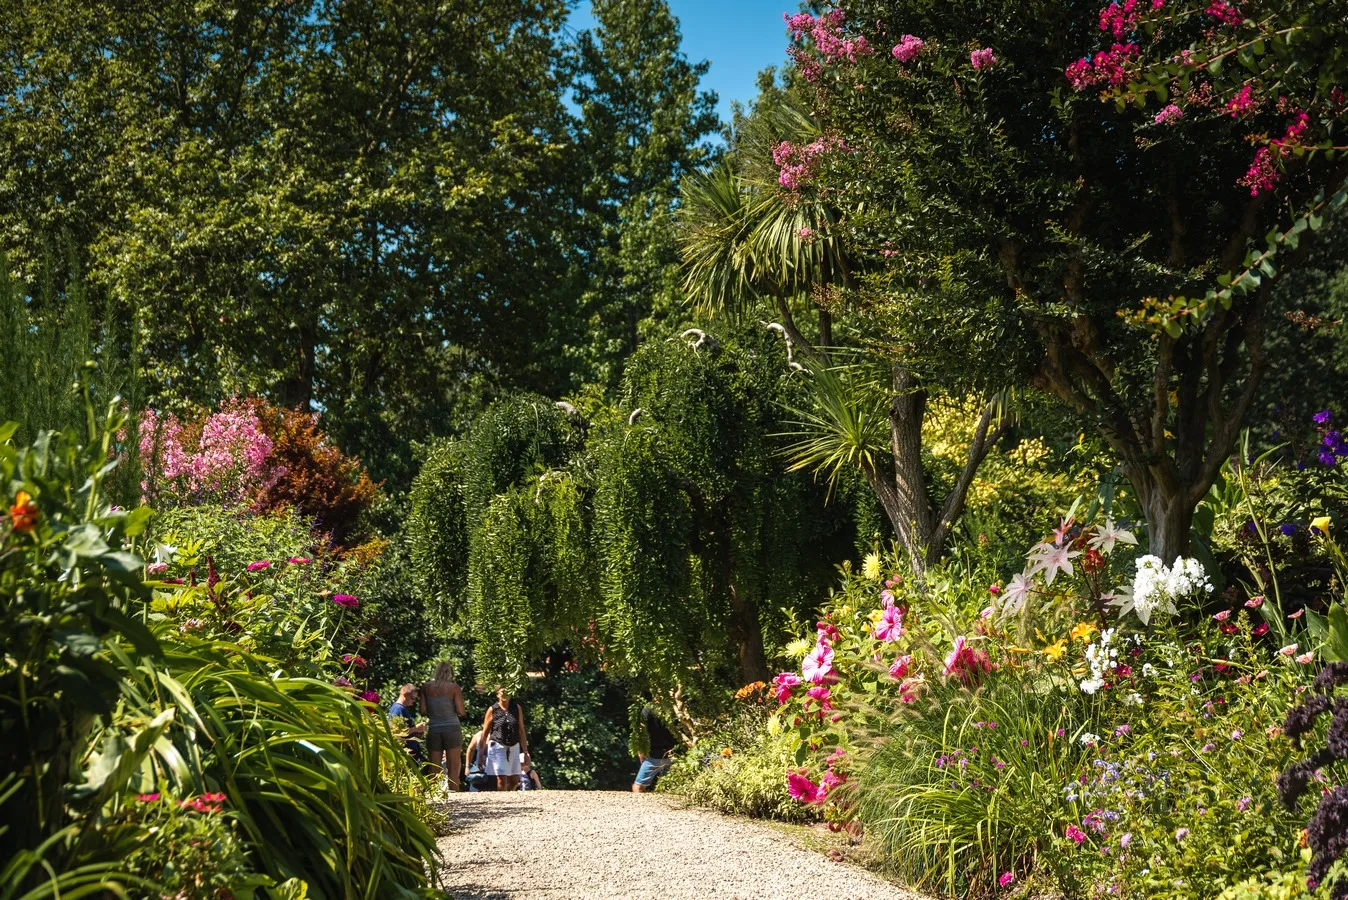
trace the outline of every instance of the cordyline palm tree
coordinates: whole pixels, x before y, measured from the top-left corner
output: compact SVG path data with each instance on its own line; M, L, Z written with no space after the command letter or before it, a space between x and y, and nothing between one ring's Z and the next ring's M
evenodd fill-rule
M839 350L833 338L832 311L819 303L820 297L858 288L858 268L844 244L843 212L818 197L780 190L770 148L781 139L804 145L822 136L817 123L787 101L766 112L757 112L731 154L709 171L683 180L680 215L686 291L703 314L739 319L769 310L779 321L764 324L785 336L790 364L811 377L813 408L795 411L799 428L787 452L793 469L812 469L833 478L846 469L859 470L874 492L919 578L940 559L954 523L960 518L976 471L1009 426L1003 395L990 398L976 426L963 469L943 498L934 498L922 461L922 424L930 393L894 354ZM792 310L813 302L819 321L816 341L810 340L799 327ZM839 356L861 358L838 365Z

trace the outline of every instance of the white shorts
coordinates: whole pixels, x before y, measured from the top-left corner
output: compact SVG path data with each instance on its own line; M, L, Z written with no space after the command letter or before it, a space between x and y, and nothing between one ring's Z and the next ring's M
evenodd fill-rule
M521 774L521 757L519 744L508 746L488 740L487 761L485 769L486 774L493 776L508 776Z

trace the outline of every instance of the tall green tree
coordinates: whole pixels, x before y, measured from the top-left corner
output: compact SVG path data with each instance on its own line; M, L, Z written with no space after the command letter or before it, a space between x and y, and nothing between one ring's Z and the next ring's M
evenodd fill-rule
M0 238L22 277L31 278L44 243L65 235L79 250L93 289L140 311L148 380L160 407L255 392L323 411L329 432L387 477L410 471L409 441L447 428L446 419L502 387L560 390L570 383L564 349L580 336L578 267L566 232L576 210L560 31L568 10L565 0L413 0L313 0L243 3L210 0L189 5L37 2L8 11L0 41Z
M679 324L683 317L673 219L680 181L715 155L707 139L717 131L716 94L698 90L709 63L691 63L682 52L679 25L665 0L594 0L592 7L596 25L576 36L574 60L574 98L579 110L577 149L583 176L581 233L577 234L587 283L582 306L587 323L583 343L574 348L587 378L615 387L624 361L647 336Z

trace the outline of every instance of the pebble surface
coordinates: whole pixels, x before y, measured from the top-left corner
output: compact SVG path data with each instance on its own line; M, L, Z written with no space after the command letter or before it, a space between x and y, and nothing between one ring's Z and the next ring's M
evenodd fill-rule
M444 857L443 880L449 897L459 900L611 900L619 898L668 898L672 900L801 900L812 897L863 900L923 900L920 896L889 883L859 867L831 861L823 854L798 847L788 836L766 825L681 806L677 800L661 795L592 791L542 791L538 792L455 794L448 802L452 833L438 842Z

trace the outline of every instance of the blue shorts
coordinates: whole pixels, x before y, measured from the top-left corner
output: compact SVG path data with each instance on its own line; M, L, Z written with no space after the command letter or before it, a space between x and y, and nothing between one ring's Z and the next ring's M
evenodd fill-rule
M647 758L641 764L634 783L645 789L653 789L658 778L666 773L672 764L672 759L667 757L659 759Z

